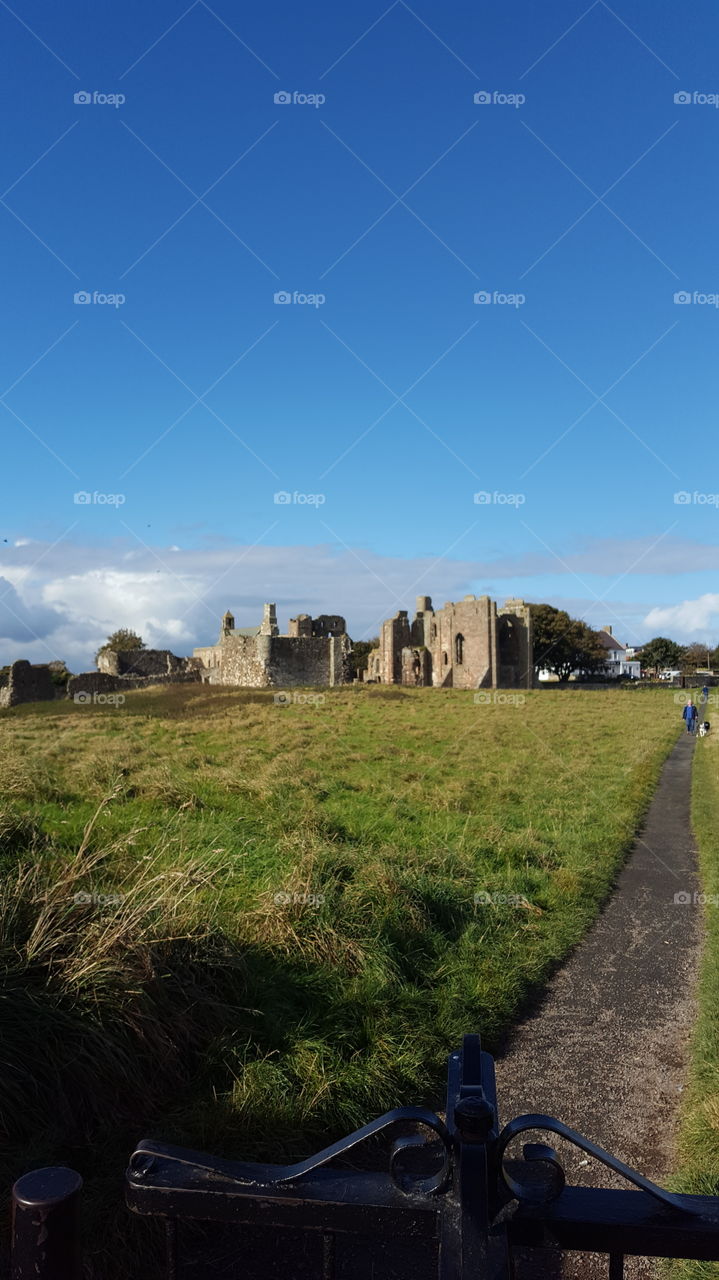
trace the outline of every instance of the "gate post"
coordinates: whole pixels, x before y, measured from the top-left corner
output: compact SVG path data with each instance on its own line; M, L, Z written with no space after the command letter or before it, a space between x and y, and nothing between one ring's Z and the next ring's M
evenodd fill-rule
M12 1195L13 1202L10 1280L78 1280L80 1273L79 1209L82 1177L72 1170L62 1167L50 1167L27 1173L14 1184Z

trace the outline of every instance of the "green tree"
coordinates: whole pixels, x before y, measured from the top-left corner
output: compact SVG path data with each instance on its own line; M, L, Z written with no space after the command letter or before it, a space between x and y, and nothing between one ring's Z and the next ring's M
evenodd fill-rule
M533 665L536 673L544 669L551 671L561 680L567 680L573 671L577 670L584 674L595 674L604 667L605 652L596 633L582 620L571 618L567 612L546 604L531 605L533 633Z
M682 646L668 638L659 636L650 640L643 645L639 657L643 669L660 668L679 669L682 662L684 651Z
M132 630L121 628L111 634L103 645L99 649L95 659L96 661L100 654L109 650L120 652L146 649L145 641Z
M367 641L353 642L351 657L351 668L354 676L367 669L369 655L372 649L378 647L379 643L379 636Z
M683 669L693 670L699 667L703 668L710 664L711 658L711 653L708 645L702 644L698 642L694 642L686 647L684 651L681 664Z

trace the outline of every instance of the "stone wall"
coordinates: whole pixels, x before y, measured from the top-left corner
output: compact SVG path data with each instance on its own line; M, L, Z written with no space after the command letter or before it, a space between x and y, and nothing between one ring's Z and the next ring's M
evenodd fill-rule
M346 620L340 615L320 615L314 619L309 614L301 614L289 620L288 633L289 638L300 638L319 637L323 638L336 637L346 634Z
M67 684L67 696L75 701L78 694L86 694L90 697L94 694L104 694L154 686L184 683L199 683L201 678L199 669L195 668L191 670L156 676L134 676L114 675L106 672L94 671L71 677Z
M533 627L530 607L521 600L511 599L506 602L503 608L497 611L498 684L503 688L512 687L532 688L534 682L533 659Z
M19 660L12 664L6 680L0 688L0 708L12 706L27 702L55 700L57 694L57 688L53 681L48 667L43 665L33 666L26 660Z
M344 636L330 638L318 637L298 637L280 636L272 639L268 662L268 682L272 687L331 686L347 682L349 678L349 658L351 647L348 637Z
M106 650L98 654L97 663L99 671L111 675L153 676L166 675L186 670L188 660L178 657L168 650L135 650L124 651Z
M229 636L222 642L218 665L214 668L216 682L224 684L251 687L269 687L272 683L269 669L270 647L277 639L270 636Z
M437 629L430 646L432 652L433 682L434 686L473 689L494 685L494 643L495 611L493 603L488 597L467 596L462 602L447 604L432 616Z

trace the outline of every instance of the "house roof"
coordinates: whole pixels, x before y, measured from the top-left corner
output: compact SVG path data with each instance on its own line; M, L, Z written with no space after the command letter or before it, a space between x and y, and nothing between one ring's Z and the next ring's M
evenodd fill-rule
M601 630L596 633L597 637L604 648L608 650L619 650L624 651L626 647L617 640L612 634L605 630Z

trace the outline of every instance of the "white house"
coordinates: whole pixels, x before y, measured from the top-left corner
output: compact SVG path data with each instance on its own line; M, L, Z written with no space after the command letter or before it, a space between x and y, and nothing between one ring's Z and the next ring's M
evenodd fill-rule
M607 625L596 633L606 653L604 670L601 674L611 677L617 677L639 679L641 675L641 665L639 659L634 659L630 656L634 651L621 644L613 635L611 625ZM557 681L556 675L548 670L539 670L538 677L540 681ZM579 671L573 671L569 679L576 679L579 675Z
M630 651L612 635L612 625L607 625L596 633L602 645L606 652L605 673L609 676L639 679L641 674L641 665L639 660L628 656Z

